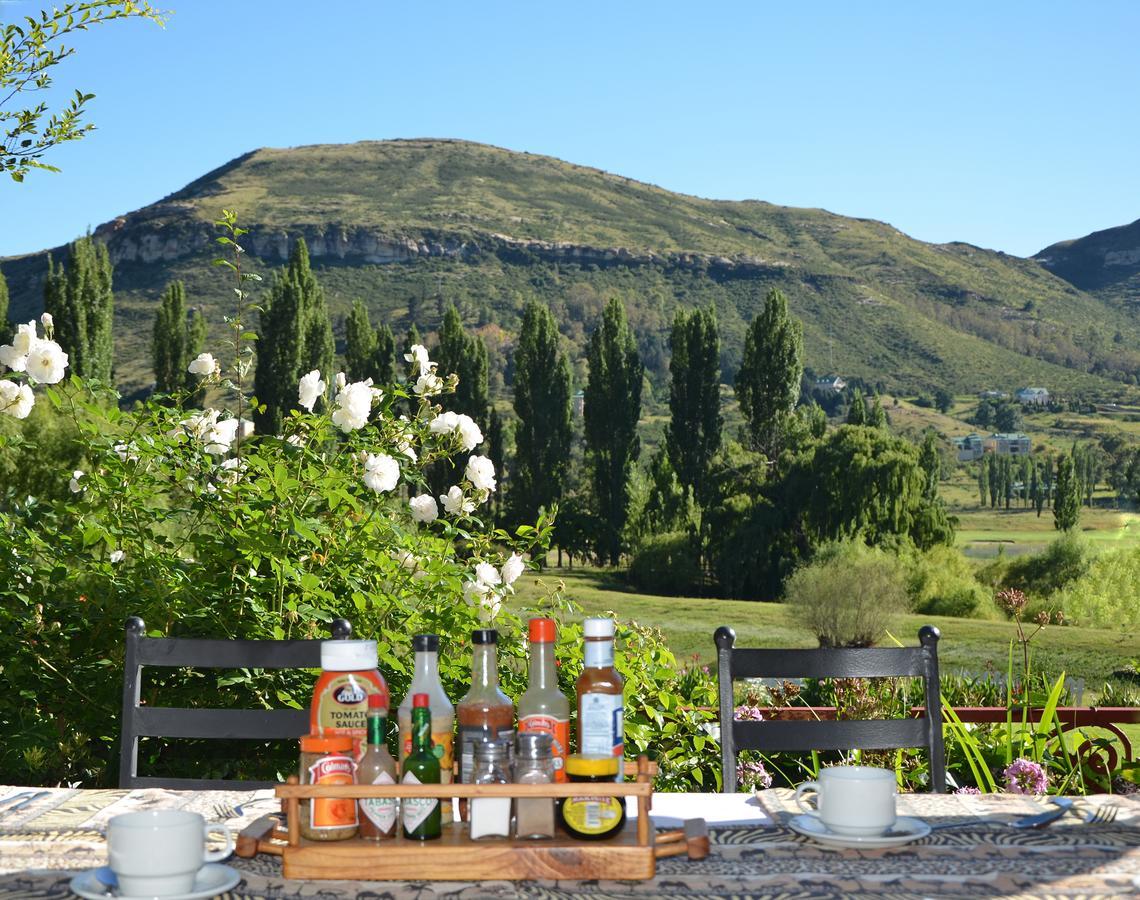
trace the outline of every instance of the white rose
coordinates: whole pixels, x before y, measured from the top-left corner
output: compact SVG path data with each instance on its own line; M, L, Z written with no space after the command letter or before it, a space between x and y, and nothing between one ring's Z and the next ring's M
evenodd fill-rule
M345 374L343 371L336 374L335 383L338 390L339 391L343 390L347 384L347 379Z
M433 396L442 392L444 386L442 380L433 373L429 372L418 377L413 388L414 393L421 397Z
M137 454L137 446L133 441L129 444L121 442L114 445L114 451L121 461L126 462L137 462L139 458Z
M458 417L456 413L450 411L446 411L435 416L429 423L429 429L433 434L444 435L450 433L458 428Z
M205 352L198 355L188 366L188 372L198 377L203 378L216 374L220 372L220 366L211 354Z
M299 399L299 405L311 412L319 398L324 395L328 385L321 379L319 370L313 370L301 378L298 389Z
M17 332L13 339L12 345L18 354L26 356L31 350L33 346L38 339L36 325L35 321L33 321L17 326Z
M120 550L115 550L110 553L109 560L112 564L116 564L120 562L124 559L125 555L124 551Z
M18 384L12 381L0 380L0 411L17 419L24 419L29 415L34 405L34 395L30 387L26 384Z
M422 523L429 523L438 518L438 507L434 498L429 494L423 494L412 498L408 501L412 517L414 521Z
M86 489L80 483L84 476L84 472L80 470L75 470L69 482L69 488L72 493L79 493Z
M521 575L525 569L525 564L522 558L517 553L513 553L504 563L501 569L502 582L510 587Z
M475 449L483 440L483 436L480 429L471 417L461 413L458 417L459 423L458 428L460 436L460 442L462 450L466 452Z
M45 311L41 316L40 321L45 330L53 327L54 321L52 315Z
M386 453L382 453L375 456L369 454L364 461L364 484L380 495L395 488L400 480L400 464Z
M419 343L411 347L409 352L404 355L405 361L414 363L413 371L421 374L425 374L434 370L435 364L430 360L427 348Z
M0 345L0 364L17 372L22 372L25 370L27 361L27 354L19 352L13 345Z
M464 597L470 602L481 603L483 599L490 589L487 585L477 581L469 581L464 583L463 588Z
M495 491L496 487L495 472L493 463L487 456L472 456L468 461L465 472L466 479L477 489L490 492Z
M331 420L345 433L362 428L367 424L370 416L373 397L370 378L366 381L347 384L338 392L336 399L336 407Z
M495 586L501 583L501 577L499 572L491 563L481 562L476 565L475 570L476 581L490 588Z
M247 468L245 461L238 458L230 458L221 463L220 468L223 470L222 481L229 485L233 485L237 483L241 476Z
M68 356L56 342L36 340L33 344L27 357L26 366L26 371L29 377L38 382L49 384L55 384L63 379L68 362Z
M205 452L214 455L222 455L228 452L236 438L240 423L237 419L232 418L215 422L208 428L203 437L204 448Z
M440 499L446 512L451 515L459 515L472 512L475 508L475 502L465 497L460 487L455 484L449 488L448 493L444 495L440 495Z
M253 435L255 430L255 426L253 421L242 418L238 424L236 432L236 439L240 442Z

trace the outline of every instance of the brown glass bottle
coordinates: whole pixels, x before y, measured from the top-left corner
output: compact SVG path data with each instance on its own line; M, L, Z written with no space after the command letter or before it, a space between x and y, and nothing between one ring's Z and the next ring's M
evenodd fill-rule
M475 744L487 741L505 740L513 744L514 705L499 687L497 668L497 632L491 628L473 631L472 687L456 706L459 747L459 779L461 783L471 783L474 760Z
M578 753L584 756L611 756L619 759L618 780L622 780L622 763L624 754L623 695L624 682L614 667L614 620L605 618L587 618L583 624L585 639L584 668L576 684L578 724Z

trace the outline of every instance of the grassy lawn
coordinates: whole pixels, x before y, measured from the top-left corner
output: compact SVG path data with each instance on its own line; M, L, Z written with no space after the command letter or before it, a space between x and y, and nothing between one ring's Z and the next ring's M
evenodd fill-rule
M781 604L699 598L661 597L630 592L615 573L603 569L551 569L540 580L549 586L564 580L567 594L590 615L609 611L660 629L672 651L683 661L695 656L705 663L714 659L713 632L721 623L735 627L741 645L761 647L815 647L815 638L795 622L788 608ZM1086 682L1086 703L1113 671L1140 657L1140 636L1105 630L1055 626L1039 633L1032 643L1034 667L1055 677L1061 670ZM931 616L904 616L894 633L904 643L916 642L918 629L928 623L936 625L942 632L940 656L944 670L978 672L989 666L1005 671L1010 641L1016 636L1013 624ZM519 599L524 603L539 596L543 591L531 573L520 580Z

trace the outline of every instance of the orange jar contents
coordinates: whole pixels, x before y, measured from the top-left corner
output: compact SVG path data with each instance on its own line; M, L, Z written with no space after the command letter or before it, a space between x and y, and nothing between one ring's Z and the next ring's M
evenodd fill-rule
M383 697L379 708L386 717L389 707L389 693L387 685L377 668L377 646L374 640L332 640L321 642L321 663L323 671L316 684L310 709L310 734L324 736L347 735L353 739L352 749L355 760L359 761L363 754L367 731L368 698L371 694Z
M351 736L328 736L309 735L300 738L300 758L299 775L301 785L342 785L355 783L356 764L352 756L353 742ZM312 841L334 841L355 837L358 830L357 805L355 799L314 798L300 800L299 821L301 836Z

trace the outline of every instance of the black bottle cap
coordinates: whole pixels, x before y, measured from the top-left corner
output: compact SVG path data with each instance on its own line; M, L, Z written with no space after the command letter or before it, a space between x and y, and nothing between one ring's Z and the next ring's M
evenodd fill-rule
M473 631L472 636L473 643L477 645L497 644L497 631L494 629L480 629Z
M414 651L419 652L427 651L432 652L438 652L439 646L439 639L438 635L432 634L418 634L413 637L412 645Z

